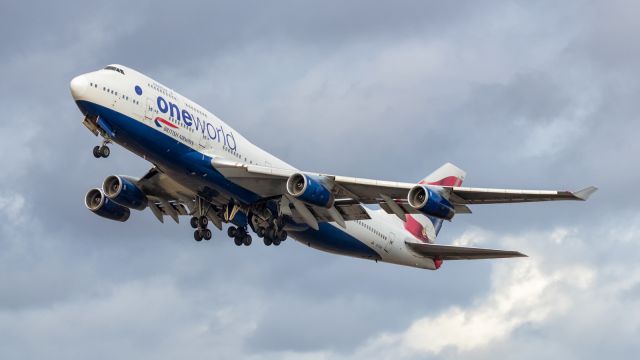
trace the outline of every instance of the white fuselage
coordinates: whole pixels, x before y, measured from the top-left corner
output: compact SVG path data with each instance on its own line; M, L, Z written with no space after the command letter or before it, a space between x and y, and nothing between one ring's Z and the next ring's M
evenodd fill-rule
M82 75L73 79L71 85L73 97L78 104L89 104L112 114L116 114L126 121L136 121L136 129L162 133L171 141L175 141L212 158L221 158L251 164L284 169L296 169L290 165L255 145L213 114L194 102L148 77L134 70L118 65L113 65L123 72L104 69ZM322 241L334 241L328 237L343 236L355 239L371 249L377 256L354 255L349 253L344 254L426 269L436 269L434 261L430 258L419 255L411 250L404 244L413 237L403 228L401 220L380 210L368 210L371 220L347 221L345 229L333 224L326 224L317 232L309 228L303 232L290 234L297 240L310 246L337 253L342 253L338 250L328 250L322 246ZM156 144L145 144L151 139L137 134L129 136L121 145L158 165L158 154L148 154L145 149ZM182 186L181 194L194 185L179 177L174 180ZM235 194L226 194L231 198Z

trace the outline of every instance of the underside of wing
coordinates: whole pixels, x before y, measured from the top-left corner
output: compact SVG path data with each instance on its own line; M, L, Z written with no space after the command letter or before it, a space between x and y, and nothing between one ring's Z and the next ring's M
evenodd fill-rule
M179 224L179 217L191 215L196 211L196 194L191 190L181 185L168 175L160 171L156 168L152 168L147 174L140 179L136 181L136 185L143 191L148 200L148 208L160 222L164 222L164 216L168 216ZM222 226L221 221L213 211L209 211L205 214L213 223L217 227L221 230ZM201 206L208 206L207 203Z
M424 243L409 242L405 242L410 249L421 255L437 259L448 260L464 260L487 259L501 258L522 257L526 257L526 255L516 251L499 250L468 247L463 247L444 245L440 245Z
M371 219L370 217L364 208L359 204L340 203L336 203L335 207L338 211L342 217L344 221L363 220ZM328 222L335 221L327 209L319 207L313 206L312 205L311 210L314 215L319 222Z

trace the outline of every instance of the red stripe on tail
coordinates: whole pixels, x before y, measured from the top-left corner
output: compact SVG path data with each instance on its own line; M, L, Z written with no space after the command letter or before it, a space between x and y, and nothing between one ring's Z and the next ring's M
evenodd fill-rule
M404 225L404 229L410 233L419 240L428 243L432 242L426 235L423 230L424 230L423 225L418 222L412 215L408 214L407 213L406 218Z
M405 230L412 234L415 238L423 242L427 243L431 243L435 241L435 239L429 239L427 235L423 225L411 215L407 213L406 218L404 225ZM442 179L432 182L420 181L419 184L431 185L440 186L461 186L463 179L453 176L449 176Z
M422 181L418 184L424 184L440 186L452 186L456 187L461 185L463 180L454 176L450 176L434 182L430 182L428 183L424 181Z

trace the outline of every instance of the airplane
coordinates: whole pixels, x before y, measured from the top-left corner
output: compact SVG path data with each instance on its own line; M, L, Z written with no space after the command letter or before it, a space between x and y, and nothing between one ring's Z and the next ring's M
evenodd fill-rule
M153 166L141 179L120 174L107 177L99 188L90 189L85 196L85 205L93 213L107 219L123 222L129 218L132 210L140 211L148 209L162 224L167 216L179 224L180 217L189 217L196 241L211 240L210 224L223 231L223 224L228 224L227 235L239 246L249 246L252 242L250 231L262 239L264 244L278 246L290 236L299 242L313 248L336 254L436 271L448 260L509 258L527 256L519 252L436 244L436 239L444 222L452 220L456 214L471 214L470 205L564 200L586 200L598 189L590 186L578 192L476 188L461 186L467 173L449 162L445 164L417 183L387 181L302 171L258 147L202 106L155 80L125 66L114 64L74 77L70 83L71 95L83 115L83 125L102 142L92 150L95 158L107 158L110 154L109 144L115 143L150 162Z

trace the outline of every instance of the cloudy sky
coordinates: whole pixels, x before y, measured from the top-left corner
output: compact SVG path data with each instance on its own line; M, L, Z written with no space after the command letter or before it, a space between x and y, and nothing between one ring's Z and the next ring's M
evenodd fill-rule
M640 66L640 7L635 1L185 1L177 3L151 1L39 2L4 0L1 13L0 155L0 359L219 358L284 359L454 359L537 358L592 359L633 357L640 349L640 214L636 189L640 180L636 154L640 154ZM115 146L109 159L94 160L90 150L98 141L84 128L67 86L72 76L118 62L139 70L199 102L262 147L302 169L389 180L415 181L448 160L466 170L468 186L577 189L593 184L601 188L588 203L560 203L474 207L474 215L461 215L442 230L439 242L522 250L529 259L446 263L435 272L333 256L289 240L280 247L237 247L219 232L211 242L195 243L188 224L158 223L149 212L137 213L124 225L101 219L83 208L83 194L111 174L143 175L150 165Z

